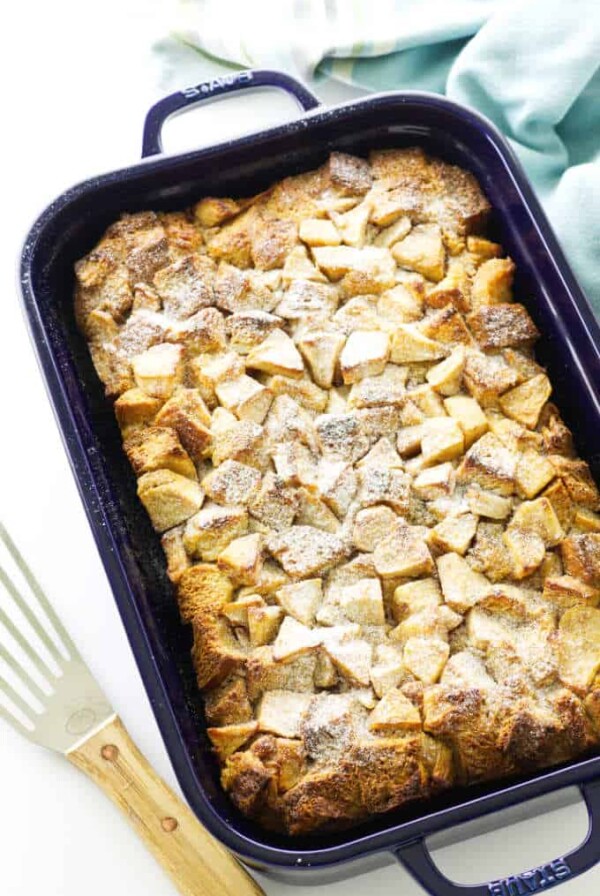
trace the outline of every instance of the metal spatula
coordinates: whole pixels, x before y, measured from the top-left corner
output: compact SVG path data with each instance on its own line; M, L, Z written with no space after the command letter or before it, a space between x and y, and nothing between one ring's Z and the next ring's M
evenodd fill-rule
M133 742L84 662L4 526L0 522L0 539L7 551L16 575L11 576L0 564L0 582L5 592L0 607L0 692L6 699L0 701L0 715L31 741L57 751L92 778L120 808L184 896L264 896L263 892L231 854L206 831L191 811L153 770ZM26 589L32 592L28 600L24 595Z

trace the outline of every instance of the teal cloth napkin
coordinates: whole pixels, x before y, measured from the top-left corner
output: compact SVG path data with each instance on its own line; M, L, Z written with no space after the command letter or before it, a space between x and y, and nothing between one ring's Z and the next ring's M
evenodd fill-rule
M171 36L157 43L156 50L171 80L193 82L199 53L226 67L270 67L284 69L307 80L331 77L374 91L394 89L421 89L441 93L487 115L508 138L531 179L563 247L597 315L600 311L600 0L402 0L269 0L240 3L224 0L185 0L179 7L180 19Z

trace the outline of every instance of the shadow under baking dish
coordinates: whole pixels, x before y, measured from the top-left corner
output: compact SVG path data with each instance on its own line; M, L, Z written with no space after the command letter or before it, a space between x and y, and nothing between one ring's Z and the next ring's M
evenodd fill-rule
M180 784L192 808L212 832L248 862L304 884L350 873L347 862L371 860L408 841L555 789L594 778L600 774L600 757L587 757L532 775L453 790L430 800L416 803L348 831L295 838L264 830L242 816L225 796L205 732L203 710L190 659L191 633L180 622L159 541L136 494L135 477L125 457L111 404L107 401L73 317L73 264L96 244L106 227L124 211L181 209L204 195L244 196L254 194L284 176L317 167L333 148L364 155L369 149L413 145L474 172L494 208L490 236L499 240L516 263L515 297L527 307L542 333L536 357L548 370L554 389L554 398L574 435L580 455L589 462L596 479L600 470L600 330L519 167L501 136L481 118L439 97L414 93L377 95L329 110L318 109L291 123L217 146L169 157L155 156L129 168L94 178L67 191L43 212L27 237L22 256L21 287L30 328L75 477L147 691Z

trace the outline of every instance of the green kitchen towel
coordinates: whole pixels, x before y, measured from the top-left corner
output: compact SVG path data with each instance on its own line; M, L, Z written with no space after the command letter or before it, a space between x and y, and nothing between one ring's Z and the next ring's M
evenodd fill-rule
M509 139L533 183L565 251L596 312L600 314L600 0L346 0L254 0L240 3L229 0L187 0L179 5L180 20L170 37L156 44L162 64L171 72L170 84L193 83L199 53L225 67L265 67L283 69L307 81L331 77L371 90L422 89L442 93L487 115Z

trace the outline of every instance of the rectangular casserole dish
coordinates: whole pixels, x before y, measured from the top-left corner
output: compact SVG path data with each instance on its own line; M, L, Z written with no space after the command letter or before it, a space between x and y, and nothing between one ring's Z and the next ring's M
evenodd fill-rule
M37 219L26 239L21 260L21 292L32 336L84 505L152 705L180 784L193 810L214 835L251 865L305 885L355 872L358 859L368 868L392 850L431 893L456 894L465 889L449 882L433 865L423 840L428 834L569 785L580 785L590 813L590 831L585 842L570 855L519 877L525 889L513 889L512 879L467 888L472 894L521 892L550 887L589 868L600 859L600 838L592 832L593 814L600 818L600 757L582 758L534 775L453 791L346 832L295 839L263 830L238 814L219 785L217 764L211 755L189 653L192 635L180 623L159 542L136 495L135 478L122 450L119 430L73 316L73 263L92 248L106 227L123 211L180 209L203 195L252 195L280 178L318 166L333 149L362 154L369 149L418 144L434 155L473 171L493 206L493 234L517 263L516 297L526 305L541 332L537 355L554 384L556 402L575 437L578 451L599 478L600 458L596 445L600 424L600 329L519 166L501 135L483 118L438 96L419 93L386 93L324 111L306 89L286 75L268 72L244 72L193 87L159 102L147 115L143 144L144 162L92 179L65 192ZM224 93L264 86L284 89L297 98L305 113L296 121L216 146L167 157L161 155L160 131L165 119L186 107Z

